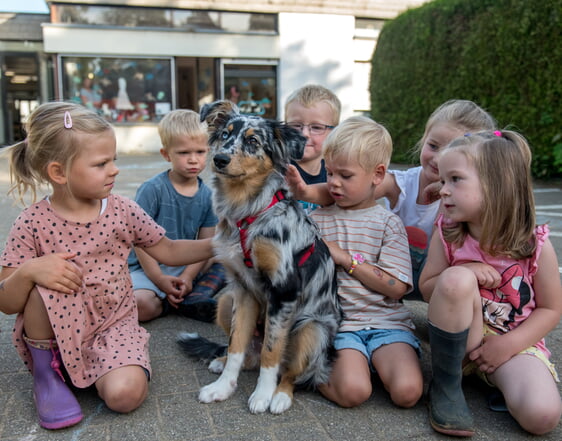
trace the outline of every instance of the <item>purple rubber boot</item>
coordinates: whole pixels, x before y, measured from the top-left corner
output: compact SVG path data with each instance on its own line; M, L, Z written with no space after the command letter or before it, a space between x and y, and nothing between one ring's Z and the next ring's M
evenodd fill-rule
M41 426L47 429L59 429L75 425L83 419L83 415L80 406L72 392L66 384L60 370L62 362L58 349L39 349L28 344L27 346L33 359L34 394L34 398Z

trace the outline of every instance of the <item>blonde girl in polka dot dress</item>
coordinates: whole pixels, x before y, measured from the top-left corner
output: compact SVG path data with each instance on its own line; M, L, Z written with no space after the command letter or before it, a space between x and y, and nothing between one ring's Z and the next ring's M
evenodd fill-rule
M211 240L170 240L164 234L164 230L134 202L126 198L110 194L119 171L116 165L116 141L112 127L94 112L74 103L52 102L41 105L31 114L27 123L27 139L11 148L10 165L13 190L21 201L28 191L35 197L38 185L48 183L53 191L48 197L24 209L13 225L0 260L0 312L17 315L13 337L17 350L34 377L34 397L41 426L50 429L58 429L78 423L83 417L79 404L67 384L69 379L78 389L94 385L107 406L116 412L127 413L139 407L147 397L150 372L148 348L149 335L139 324L126 258L133 246L142 247L153 258L168 265L184 265L212 257Z

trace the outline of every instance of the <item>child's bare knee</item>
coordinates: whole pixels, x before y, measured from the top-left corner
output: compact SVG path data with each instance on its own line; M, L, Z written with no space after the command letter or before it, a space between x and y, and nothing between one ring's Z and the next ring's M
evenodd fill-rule
M338 403L341 407L350 408L359 406L370 398L372 391L372 387L369 385L352 382L354 383L349 383L341 387L340 388Z
M562 412L561 405L555 406L545 404L536 406L531 410L518 422L525 430L534 435L542 435L550 432L556 428L560 420Z
M137 304L138 316L140 322L151 320L161 315L162 311L162 300L153 292L149 290L136 290L135 293L135 299Z
M423 391L423 386L421 383L410 381L404 382L396 387L395 389L390 391L391 398L394 403L395 404L400 407L407 408L413 407L418 402L422 395Z
M142 368L138 367L138 371L133 371L128 367L128 372L118 375L114 375L110 378L105 379L98 389L100 396L111 410L121 413L127 413L132 411L139 407L144 401L148 393L148 380Z
M131 384L128 385L122 384L111 389L105 396L105 402L108 408L116 412L123 413L128 413L133 411L139 407L144 401L147 395L147 385L140 384L135 386Z

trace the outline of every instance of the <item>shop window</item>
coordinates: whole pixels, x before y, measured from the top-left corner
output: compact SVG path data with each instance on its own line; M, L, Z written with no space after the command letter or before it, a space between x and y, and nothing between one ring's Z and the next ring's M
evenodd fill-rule
M61 57L60 63L62 83L62 99L75 101L94 109L111 122L143 122L158 121L168 112L175 107L172 80L172 58L119 58L85 57Z
M252 115L257 115L273 119L277 119L277 82L276 65L244 64L237 64L224 62L223 67L223 80L224 84L223 93L224 98L228 99L236 103L242 113Z

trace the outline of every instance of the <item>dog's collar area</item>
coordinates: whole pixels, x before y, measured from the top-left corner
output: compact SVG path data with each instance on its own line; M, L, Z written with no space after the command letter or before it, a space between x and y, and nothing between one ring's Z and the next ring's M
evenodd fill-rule
M247 246L247 229L259 216L261 214L279 202L285 199L285 195L282 190L278 190L273 196L271 201L269 205L264 209L259 212L253 216L249 216L238 221L237 226L239 230L241 245L243 250L244 256L244 262L247 267L251 268L253 267L253 263L251 259L250 250Z
M244 263L249 268L253 268L253 264L250 252L252 251L247 246L247 229L261 214L282 200L286 199L285 193L281 190L278 190L273 196L269 205L255 215L244 218L237 222L237 226L239 230L241 244L244 255ZM298 261L298 266L302 266L313 252L315 248L315 244L314 243L302 253Z

